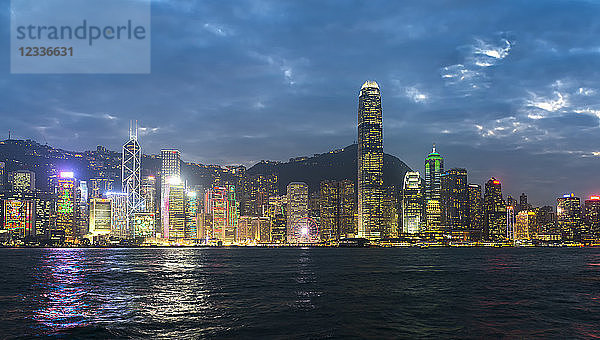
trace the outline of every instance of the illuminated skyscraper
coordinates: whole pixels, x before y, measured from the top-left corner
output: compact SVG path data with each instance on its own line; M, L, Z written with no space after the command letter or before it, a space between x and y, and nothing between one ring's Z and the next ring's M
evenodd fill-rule
M469 194L467 178L467 170L462 168L457 168L446 171L441 177L441 193L443 217L443 224L454 237L465 239L469 238L470 223L469 220Z
M105 195L110 200L111 208L111 230L110 235L115 238L122 239L128 239L131 235L127 221L128 220L127 211L127 205L128 197L127 193L114 192L110 192Z
M355 235L355 223L354 219L355 199L354 183L350 180L334 181L330 180L320 182L320 211L321 239L324 241L337 241L341 238L352 237Z
M122 189L127 195L127 215L129 220L133 213L143 211L144 201L141 195L141 148L138 142L137 125L137 120L134 127L130 126L129 137L129 141L123 145L122 154Z
M197 221L198 205L198 196L197 192L189 189L186 193L185 212L186 217L185 226L185 239L197 239L198 237Z
M178 177L172 176L164 188L164 193L163 210L161 214L163 230L163 237L168 239L177 240L181 240L185 238L185 222L186 218L185 213L185 185Z
M175 176L180 177L180 154L179 150L167 149L163 149L165 150L161 150L161 160L162 164L161 169L161 178L164 180L170 176Z
M430 233L438 237L442 235L444 231L442 224L441 182L441 177L444 170L444 164L442 156L437 151L434 143L432 152L425 158L425 178L424 193L426 212L426 220L427 218L425 232Z
M12 239L22 239L26 237L35 236L35 210L33 197L31 194L19 193L4 193L0 195L0 229L10 235Z
M530 210L531 208L530 204L528 203L527 196L525 193L522 193L519 198L519 203L518 207L519 211L524 210Z
M57 241L71 241L74 239L78 225L77 217L79 216L78 211L77 192L78 182L74 177L73 172L61 172L59 177L55 179L55 191L57 199L56 208L56 219L55 228L50 231L50 239Z
M36 235L41 237L48 238L51 229L55 222L55 211L56 201L55 197L52 193L43 191L36 191L34 195L35 207L36 214L35 219L35 227Z
M168 199L167 188L170 182L177 182L181 181L180 172L180 154L179 150L172 150L166 149L161 151L161 194L160 207L161 223L163 236L168 235L165 232L164 228L168 228Z
M473 240L482 240L484 220L483 205L481 187L479 184L469 184L468 188L469 192L469 218L471 238Z
M287 217L286 211L287 201L287 196L271 196L269 199L269 205L267 215L269 217L271 225L270 227L271 231L271 242L278 243L285 243L287 239L287 233L286 229Z
M146 212L139 212L133 214L131 222L131 226L133 237L139 239L147 238L156 236L156 219L154 213Z
M580 198L571 193L572 194L566 194L561 197L557 198L557 216L558 224L561 234L562 240L573 240L578 239L581 235L580 229L582 224L581 215L581 207Z
M112 214L111 213L111 199L93 198L90 201L89 231L89 236L94 244L103 239L107 238L111 231Z
M205 197L204 210L205 217L204 220L208 222L202 228L207 228L209 223L213 231L207 233L214 239L226 244L230 244L235 242L239 218L239 204L236 199L235 188L232 184L225 187L214 187L206 191Z
M492 178L485 183L484 205L484 215L485 219L484 224L484 234L488 240L497 241L504 240L506 237L506 226L507 222L506 215L506 205L502 197L501 186L500 181L495 178Z
M406 172L403 183L402 202L402 219L403 233L414 234L419 234L424 223L423 216L423 195L420 174L419 172Z
M113 191L113 180L106 178L93 178L89 180L89 198L101 198L108 192Z
M23 170L14 171L9 173L8 180L10 185L13 192L31 192L35 191L35 173L31 171Z
M367 81L362 85L359 96L358 117L358 237L366 238L370 240L382 238L384 225L382 204L383 196L383 130L381 96L378 84L373 81Z
M585 223L589 226L590 230L596 237L600 236L600 196L592 196L587 200L585 201L584 206L584 219Z
M278 179L277 174L273 174L267 175L259 174L257 175L249 176L247 180L247 188L246 192L247 196L245 204L245 214L249 216L263 216L268 207L269 201L269 197L277 195L277 187Z
M535 224L536 214L534 211L522 210L517 214L516 219L514 234L514 240L529 240L533 238L535 233Z
M298 243L302 233L299 226L302 220L309 217L308 204L308 185L303 182L290 182L287 187L287 243Z

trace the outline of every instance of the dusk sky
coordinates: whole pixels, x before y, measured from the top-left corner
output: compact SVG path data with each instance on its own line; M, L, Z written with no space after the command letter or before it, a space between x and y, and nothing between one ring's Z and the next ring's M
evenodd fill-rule
M482 184L493 175L503 181L503 194L527 193L534 204L555 204L555 197L571 191L583 197L599 192L600 137L600 3L593 1L413 1L157 1L152 1L152 69L150 75L10 75L9 53L1 53L0 102L1 133L3 140L12 129L14 138L32 139L63 149L81 151L95 148L99 144L118 151L127 138L129 120L138 119L141 127L140 142L145 154L158 153L161 148L180 148L184 160L208 164L243 164L249 166L262 159L278 160L324 152L350 145L357 137L357 109L359 88L366 79L378 81L382 93L385 152L399 157L414 169L423 172L423 161L435 141L447 167L467 167L470 182ZM9 1L3 1L0 47L9 51Z

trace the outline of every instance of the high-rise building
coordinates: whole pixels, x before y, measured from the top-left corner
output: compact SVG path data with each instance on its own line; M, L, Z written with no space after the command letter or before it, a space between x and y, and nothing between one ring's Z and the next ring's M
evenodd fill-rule
M189 189L186 193L185 212L186 217L185 226L185 239L199 239L198 230L197 220L198 206L198 196L197 192Z
M168 200L167 187L170 182L177 182L181 181L180 166L181 159L179 150L169 149L161 150L161 191L160 208L161 224L163 236L166 234L164 230L166 221L165 219L168 214Z
M269 204L267 216L269 217L271 225L270 227L271 231L271 242L278 243L285 243L287 239L286 222L287 224L287 215L286 211L287 205L287 196L271 196L269 199Z
M555 207L551 206L543 206L535 209L537 220L536 218L536 223L538 231L538 236L540 240L560 240L561 234L557 224L557 220L556 216Z
M467 178L467 170L462 168L456 168L446 171L441 177L441 194L443 217L443 224L453 236L463 239L469 239L470 222L469 217L469 194Z
M71 172L61 172L58 178L55 179L56 209L56 219L55 228L50 231L50 239L57 242L70 241L74 241L78 227L78 216L79 218L78 207L79 207L77 189L78 191L78 182L73 173Z
M25 170L14 171L9 173L8 180L10 185L13 192L31 192L35 191L35 173L31 171Z
M531 208L531 207L528 202L527 195L524 193L522 193L519 198L518 210L520 211L525 210L530 210Z
M247 186L244 211L247 216L264 216L269 203L269 197L277 195L277 187L278 179L277 174L273 174L267 175L259 174L257 175L249 176L247 180Z
M304 235L302 234L304 230L301 225L306 218L307 220L309 216L308 201L308 185L303 182L290 182L287 187L287 243L299 243Z
M167 239L177 240L181 240L185 238L185 222L186 218L185 213L185 184L178 178L180 177L171 176L164 187L163 196L164 201L162 203L163 208L161 213L163 232L163 237Z
M584 219L585 223L589 226L590 230L596 237L600 236L600 196L592 196L587 200L585 200L584 207Z
M35 230L37 236L45 238L49 238L49 234L52 229L55 222L55 209L56 201L55 197L52 193L43 191L36 191L34 195L35 207L36 214L35 219Z
M88 233L89 225L89 211L88 192L87 181L80 181L77 192L76 191L78 206L78 213L79 215L77 220L78 226L75 234L79 239Z
M406 172L403 183L402 200L402 219L403 233L414 234L419 234L424 223L423 214L423 195L420 174L419 172Z
M486 239L494 241L500 241L506 239L506 227L507 223L506 214L506 205L502 197L501 186L501 182L493 177L485 183L484 205L484 232Z
M36 236L35 225L35 205L32 193L18 192L6 192L0 194L0 230L9 235L13 239L22 239L28 237Z
M441 177L444 170L444 163L443 158L436 150L435 144L434 143L432 151L425 159L425 178L424 193L426 213L426 219L427 219L425 231L439 238L444 232L442 216L441 191Z
M240 216L238 228L238 240L237 242L245 244L265 243L269 243L271 238L270 235L270 223L268 217L248 216Z
M162 165L161 168L161 177L163 180L163 182L168 179L168 177L172 176L181 177L180 170L180 154L179 150L169 149L162 149L161 152L161 161Z
M209 224L212 230L210 233L212 238L225 244L231 244L235 242L239 218L239 204L236 198L234 185L228 185L224 187L214 187L206 191L204 207L205 220L207 222L203 228L206 228Z
M558 226L560 230L562 239L565 240L573 240L578 239L581 235L581 231L580 229L582 224L581 213L581 207L580 198L571 193L572 194L566 194L561 197L557 198L557 214Z
M111 208L111 199L95 198L90 199L89 231L89 236L91 239L92 243L97 243L104 239L105 242L111 232L112 217Z
M105 195L110 200L111 208L111 229L110 236L114 238L121 239L125 239L130 238L131 234L129 228L127 210L127 206L128 194L120 192L110 192Z
M483 205L481 186L478 184L469 184L468 188L469 194L469 218L471 238L473 240L482 240L484 220Z
M132 233L134 238L141 239L152 237L156 236L156 218L154 213L148 212L138 212L133 214L131 221L131 227Z
M361 88L359 96L358 119L358 237L374 240L382 238L384 225L382 204L383 198L383 130L381 96L378 84L373 81L366 81Z
M514 240L529 240L535 237L535 232L536 214L534 211L522 210L517 214L516 219L515 229L514 236Z
M141 195L141 148L138 142L137 121L136 121L134 126L130 126L129 135L129 141L123 145L122 152L122 189L127 195L127 208L128 222L134 212L142 212L145 203Z
M104 197L106 193L114 190L113 180L109 178L93 178L89 180L89 198L100 198Z
M321 239L324 241L337 241L341 238L353 237L355 233L356 224L354 219L356 206L355 197L354 183L349 180L335 181L329 180L320 182L320 211Z

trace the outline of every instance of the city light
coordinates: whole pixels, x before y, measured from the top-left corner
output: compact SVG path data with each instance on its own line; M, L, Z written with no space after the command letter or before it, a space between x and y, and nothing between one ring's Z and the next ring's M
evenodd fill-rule
M62 171L59 176L61 177L59 178L74 178L74 173L71 171Z

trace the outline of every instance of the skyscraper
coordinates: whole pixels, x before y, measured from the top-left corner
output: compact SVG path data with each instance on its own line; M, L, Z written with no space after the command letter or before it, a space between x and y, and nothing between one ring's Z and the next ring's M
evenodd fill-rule
M413 234L417 234L419 233L424 222L423 219L423 197L420 174L419 172L407 172L404 178L402 196L402 224L404 233Z
M31 171L25 170L14 171L9 173L8 180L12 191L17 192L31 192L35 191L35 173Z
M122 152L122 189L127 195L127 215L129 220L133 213L143 211L144 201L141 196L141 148L138 142L137 125L137 120L134 127L130 126L129 135L129 141L123 145Z
M456 168L446 171L441 177L441 183L442 191L441 193L443 217L443 224L456 238L468 239L470 226L469 217L469 194L467 178L467 170L462 168Z
M198 203L198 196L197 192L189 189L186 193L185 212L186 217L185 226L185 239L197 239L198 237L197 221Z
M120 239L125 239L129 238L131 234L129 230L129 226L127 222L127 202L128 196L126 193L116 192L110 192L105 195L110 200L111 208L111 236Z
M522 210L517 214L514 235L514 240L528 240L532 239L535 235L535 224L536 214L534 211Z
M468 191L469 189L469 217L471 240L482 240L484 219L483 208L482 194L481 189L481 185L477 184L469 184Z
M179 150L167 149L163 149L161 152L161 187L160 212L161 224L163 236L168 235L163 228L168 228L168 197L167 188L170 183L181 182L180 173L180 154Z
M502 197L501 186L501 182L493 177L485 183L484 205L484 215L485 219L484 226L484 234L488 240L497 241L504 240L506 237L506 225L507 221L506 212L506 206Z
M372 240L381 239L383 232L383 212L382 208L383 192L383 130L381 96L378 84L373 81L367 81L362 85L359 96L358 117L358 236Z
M201 234L205 234L209 237L219 241L224 244L230 244L236 242L236 236L239 219L239 204L236 198L234 185L229 185L225 187L214 187L206 191L205 197L203 219Z
M324 241L337 241L341 238L354 236L355 232L354 210L356 206L354 184L351 180L334 181L330 180L320 182L320 209L321 239Z
M92 198L90 202L89 231L89 237L91 238L93 243L96 243L102 239L107 237L111 231L111 203L110 199Z
M580 198L571 193L572 194L566 194L561 197L557 198L557 216L558 224L561 234L562 240L575 240L581 236L580 228L581 226L581 209Z
M65 239L71 241L74 239L77 227L78 208L77 193L78 182L74 177L73 172L61 172L58 178L55 179L55 191L57 199L56 208L56 220L55 227L50 232L50 238L56 241L63 242Z
M584 206L584 217L585 223L589 226L590 230L596 237L600 236L600 196L592 196L587 200L585 201Z
M179 179L180 178L172 175L164 188L163 196L164 194L163 210L161 214L163 230L163 237L168 239L181 240L185 238L185 184Z
M302 219L308 218L309 214L308 203L308 185L303 182L290 182L287 187L287 243L298 243L301 236L301 230L299 230L299 224Z
M425 231L439 238L444 231L442 227L441 183L441 177L444 170L444 163L443 158L436 150L435 144L434 143L432 151L425 159L425 177L424 194L426 210L426 217L427 221Z

